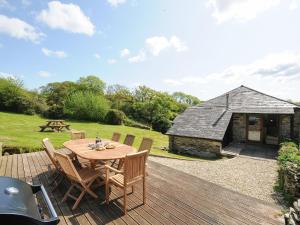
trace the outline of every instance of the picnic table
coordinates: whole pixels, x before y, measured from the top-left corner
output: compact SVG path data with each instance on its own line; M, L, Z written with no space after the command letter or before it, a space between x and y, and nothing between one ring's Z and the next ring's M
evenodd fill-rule
M38 126L41 128L40 132L42 132L46 130L48 128L49 128L53 131L60 132L64 129L70 130L70 125L67 124L66 125L64 120L46 120L47 124L45 125Z

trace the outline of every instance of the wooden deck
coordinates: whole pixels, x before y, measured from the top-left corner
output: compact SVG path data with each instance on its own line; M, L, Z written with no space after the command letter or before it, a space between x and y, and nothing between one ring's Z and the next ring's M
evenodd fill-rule
M103 205L103 189L99 189L100 198L96 200L89 198L87 195L76 210L72 211L70 207L72 201L61 204L60 201L66 188L62 184L58 190L52 193L48 184L51 179L51 172L48 170L50 162L45 152L34 152L36 153L20 154L0 157L0 175L18 178L29 182L38 183L40 182L44 184L61 220L60 225L74 224L78 225L101 224L190 224L227 224L231 225L238 224L283 224L279 219L280 209L275 206L253 198L234 192L211 183L192 176L153 162L149 162L149 170L150 175L147 180L147 205L141 205L142 199L140 188L137 186L134 194L130 194L128 200L129 212L127 216L123 216L119 206L122 201L121 194L117 189L112 188L112 198L113 200L109 206Z

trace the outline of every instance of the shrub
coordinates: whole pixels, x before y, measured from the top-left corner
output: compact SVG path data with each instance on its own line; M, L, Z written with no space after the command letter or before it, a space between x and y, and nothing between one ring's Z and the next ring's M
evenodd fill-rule
M119 110L113 109L111 109L106 115L105 119L106 123L114 125L119 125L123 124L124 121L126 117L125 113Z
M0 78L0 110L21 113L30 114L30 115L34 114L35 110L35 104L36 102L33 97L33 93L31 93L24 89L21 81L11 78Z
M82 120L86 120L93 121L103 122L105 121L105 117L109 108L109 106L108 102L104 97L103 95L95 94L91 92L85 92L79 91L70 95L67 99L65 103L64 110L65 115L70 118Z
M288 162L293 163L299 166L300 166L300 152L296 144L290 141L289 142L285 142L280 144L281 147L280 148L278 156L278 161L281 166L286 166L286 165Z
M148 130L152 129L150 127L141 123L139 123L135 121L128 118L127 117L124 121L124 125L132 127L134 127Z
M62 106L55 104L54 104L50 106L43 114L45 117L55 119L60 119L64 117L64 108Z
M171 126L171 121L164 117L162 117L160 118L155 119L152 123L152 128L156 131L158 131L162 133L166 133Z
M298 148L298 147L297 143L291 140L286 140L280 143L280 147L289 147Z

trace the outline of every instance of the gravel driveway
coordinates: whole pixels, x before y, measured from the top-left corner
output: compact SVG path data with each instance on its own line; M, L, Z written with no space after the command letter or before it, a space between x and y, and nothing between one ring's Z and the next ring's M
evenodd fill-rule
M239 156L234 158L215 161L189 161L173 159L161 158L152 156L148 159L185 172L214 183L235 191L260 199L274 204L276 200L272 198L273 193L273 187L277 177L277 165L276 160L270 159L263 160L261 159L256 159L244 156Z

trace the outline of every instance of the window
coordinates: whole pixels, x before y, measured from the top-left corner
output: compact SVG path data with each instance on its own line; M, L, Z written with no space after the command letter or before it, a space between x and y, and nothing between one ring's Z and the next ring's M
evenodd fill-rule
M258 121L258 117L254 116L249 116L248 122L249 120L249 125L256 125Z

